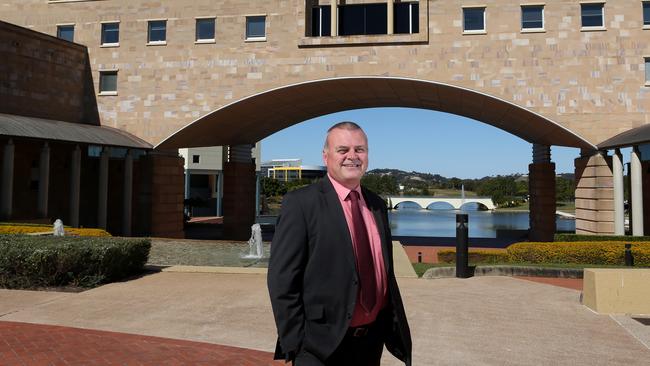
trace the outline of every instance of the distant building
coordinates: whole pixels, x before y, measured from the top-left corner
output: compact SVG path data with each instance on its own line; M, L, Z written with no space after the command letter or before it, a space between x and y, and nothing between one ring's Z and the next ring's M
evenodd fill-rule
M313 165L302 165L302 159L275 159L261 164L261 175L270 178L287 182L301 179L312 180L324 177L326 174L326 167Z

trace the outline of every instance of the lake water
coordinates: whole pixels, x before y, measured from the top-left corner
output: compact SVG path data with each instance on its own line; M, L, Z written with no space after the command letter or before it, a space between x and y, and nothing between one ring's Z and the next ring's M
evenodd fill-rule
M496 230L527 230L529 226L529 213L525 211L508 212L471 210L467 211L445 210L432 210L408 208L404 208L389 211L389 219L393 236L440 237L456 237L456 213L468 213L469 237L474 238L496 238ZM556 227L558 231L575 231L575 219L557 218Z

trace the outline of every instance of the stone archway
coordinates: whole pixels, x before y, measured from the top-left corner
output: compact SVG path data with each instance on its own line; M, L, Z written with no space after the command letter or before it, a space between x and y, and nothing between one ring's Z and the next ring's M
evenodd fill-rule
M244 98L220 108L189 124L162 141L156 148L165 149L210 146L229 146L234 159L226 159L225 166L224 197L231 195L224 202L224 232L232 238L245 239L254 220L254 200L255 184L253 163L249 153L251 145L278 131L308 119L327 114L353 109L380 107L405 107L426 109L446 112L474 119L501 129L532 143L534 147L534 162L530 165L531 211L531 238L535 240L548 241L552 240L555 227L555 166L550 160L550 145L577 147L586 150L595 150L595 146L571 130L545 117L499 98L475 91L442 83L416 79L392 77L344 77L305 82L273 89Z

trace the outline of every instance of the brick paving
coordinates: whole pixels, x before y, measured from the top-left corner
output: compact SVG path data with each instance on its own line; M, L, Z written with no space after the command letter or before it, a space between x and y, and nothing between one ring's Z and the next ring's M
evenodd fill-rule
M272 361L272 354L267 352L213 344L155 337L57 326L0 321L0 365L6 366L71 365L215 365L242 366L265 365L284 365L284 362Z
M582 291L583 285L583 279L567 278L560 278L540 277L518 276L513 276L516 278L530 281L552 285L572 289Z

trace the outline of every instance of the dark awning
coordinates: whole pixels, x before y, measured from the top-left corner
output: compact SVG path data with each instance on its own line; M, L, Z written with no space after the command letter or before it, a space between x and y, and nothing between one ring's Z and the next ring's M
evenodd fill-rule
M624 147L629 147L631 146L650 142L650 124L647 124L640 126L621 133L600 143L597 146L599 150L608 149Z
M48 140L52 140L96 145L131 148L146 149L151 149L152 145L124 131L110 127L89 125L66 122L46 119L14 115L0 113L0 135Z

